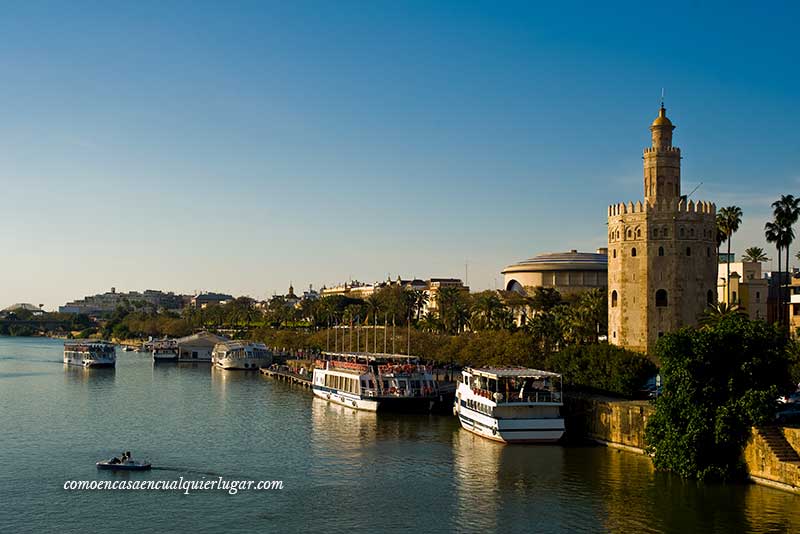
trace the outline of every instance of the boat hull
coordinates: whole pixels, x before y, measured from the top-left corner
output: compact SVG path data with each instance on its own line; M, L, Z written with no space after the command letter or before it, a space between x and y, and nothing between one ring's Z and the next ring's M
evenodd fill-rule
M424 413L430 412L437 399L428 397L391 397L361 398L360 396L314 385L313 390L316 397L354 409L377 412Z
M232 370L255 371L262 367L266 367L271 364L271 360L265 359L250 359L246 360L218 360L213 364L218 368L226 370Z
M133 471L143 471L151 469L151 463L121 464L113 464L106 462L97 462L96 465L98 469L105 470Z
M64 364L71 366L87 368L111 368L115 367L115 361L103 360L91 360L69 359L64 359Z
M462 428L480 436L495 441L505 443L533 443L550 444L559 442L563 436L565 431L563 418L523 419L495 419L471 410L462 406L456 411Z

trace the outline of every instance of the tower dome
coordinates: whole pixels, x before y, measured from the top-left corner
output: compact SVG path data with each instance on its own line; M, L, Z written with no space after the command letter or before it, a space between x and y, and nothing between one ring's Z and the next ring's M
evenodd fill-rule
M666 110L662 103L662 105L659 110L659 113L656 119L652 123L651 127L657 127L668 126L674 128L672 123L669 118L666 117Z

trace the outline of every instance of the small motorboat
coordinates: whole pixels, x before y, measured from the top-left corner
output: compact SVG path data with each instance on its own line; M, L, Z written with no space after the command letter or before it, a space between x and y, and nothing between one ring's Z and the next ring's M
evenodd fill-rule
M96 462L97 469L114 470L143 471L151 469L151 464L147 461L139 461L130 459L123 462L114 462L113 458L109 460Z

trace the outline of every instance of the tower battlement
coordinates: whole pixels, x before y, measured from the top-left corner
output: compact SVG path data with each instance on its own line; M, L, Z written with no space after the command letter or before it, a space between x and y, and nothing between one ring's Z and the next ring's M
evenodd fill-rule
M665 153L663 152L680 155L681 149L677 147L671 146L656 148L658 147L647 147L643 149L643 154L660 153Z

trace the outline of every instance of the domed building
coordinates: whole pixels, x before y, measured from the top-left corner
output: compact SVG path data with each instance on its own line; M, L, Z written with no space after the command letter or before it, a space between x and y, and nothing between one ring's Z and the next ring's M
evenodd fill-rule
M608 257L606 248L600 248L594 253L571 250L567 252L540 254L529 259L508 266L501 272L504 276L504 289L508 291L515 291L522 294L526 293L525 288L536 287L554 288L564 296L578 294L594 288L607 288Z

